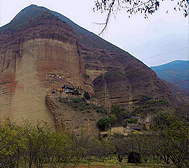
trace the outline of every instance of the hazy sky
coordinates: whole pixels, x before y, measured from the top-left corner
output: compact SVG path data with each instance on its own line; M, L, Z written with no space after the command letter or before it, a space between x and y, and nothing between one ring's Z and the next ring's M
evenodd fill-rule
M150 15L148 19L144 19L144 16L139 14L133 15L129 19L127 13L123 10L116 14L111 19L107 29L101 36L103 38L130 53L143 62L149 66L153 66L163 64L175 60L189 60L189 17L184 19L182 12L177 12L173 10L174 4L170 0L165 1L167 2L161 2L159 11L151 16ZM6 24L12 20L18 12L19 12L24 8L32 4L43 6L51 10L56 11L62 14L70 19L82 27L96 34L97 34L103 29L98 25L94 23L104 23L105 15L98 12L94 13L92 9L94 6L94 0L0 0L0 27Z

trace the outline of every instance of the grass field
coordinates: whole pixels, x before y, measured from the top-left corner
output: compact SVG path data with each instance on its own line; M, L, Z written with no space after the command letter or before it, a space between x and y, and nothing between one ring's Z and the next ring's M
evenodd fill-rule
M106 162L108 163L98 162L94 162L90 163L81 163L74 168L175 168L176 167L172 164L167 165L165 164L159 163L161 164L153 163L155 164L151 163L145 163L137 164L122 162L124 163L110 163ZM59 166L59 168L73 168L75 167L73 165L69 165L65 166L61 165L63 166ZM44 168L49 168L51 167L46 165Z
M105 165L107 164L103 165L104 164L100 165L93 165L93 164L89 166L87 165L79 165L75 168L176 168L172 165L168 165L154 164L142 164L138 165L134 164L126 164L118 165L120 164L116 165L118 164Z

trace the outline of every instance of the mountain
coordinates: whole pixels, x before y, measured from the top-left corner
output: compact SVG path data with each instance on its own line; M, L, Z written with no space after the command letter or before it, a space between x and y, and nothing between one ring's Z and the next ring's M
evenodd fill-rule
M154 72L148 67L129 53L122 50L79 26L60 14L42 7L32 5L27 7L17 14L10 23L0 28L0 120L10 116L14 121L19 122L23 120L28 120L33 123L42 120L50 124L56 123L56 126L65 126L68 130L76 132L83 127L90 132L92 130L97 133L96 123L99 118L106 117L112 105L119 104L121 108L130 113L134 112L143 113L139 109L139 105L147 103L149 108L153 104L153 109L157 108L161 110L169 110L181 103L177 100L165 82L158 78ZM88 92L92 98L88 100L81 98L83 94ZM157 111L148 109L150 113L156 113ZM74 93L80 93L76 95L69 95Z
M151 68L155 73L156 71L157 76L162 79L167 81L178 86L184 90L189 93L189 61L184 61L179 60L158 66L151 67Z

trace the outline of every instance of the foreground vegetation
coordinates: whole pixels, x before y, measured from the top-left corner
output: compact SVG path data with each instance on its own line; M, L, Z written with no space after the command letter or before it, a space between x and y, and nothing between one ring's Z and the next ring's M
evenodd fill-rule
M173 116L163 115L154 117L154 123L151 131L147 131L142 134L134 134L127 137L122 137L121 135L111 136L101 139L89 137L81 129L81 136L77 137L70 133L63 131L56 132L50 127L44 123L39 123L35 126L28 124L25 122L21 125L17 125L13 123L8 119L0 124L0 167L5 168L26 167L31 168L35 167L39 168L46 167L52 168L63 167L94 167L91 165L95 165L98 167L174 167L183 168L189 166L188 157L189 159L189 125L187 120L180 120Z

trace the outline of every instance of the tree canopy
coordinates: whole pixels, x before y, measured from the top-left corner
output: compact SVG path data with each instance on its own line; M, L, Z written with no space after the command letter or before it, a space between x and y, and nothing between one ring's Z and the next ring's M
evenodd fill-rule
M151 130L145 131L141 134L131 134L126 137L120 134L113 134L115 135L102 138L89 136L82 128L79 136L65 130L59 131L55 131L52 126L46 125L48 124L39 121L35 126L25 121L18 125L12 123L10 119L0 122L0 168L13 168L26 167L31 168L35 167L38 168L49 167L53 168L62 167L75 167L80 163L82 164L88 162L88 164L99 161L105 163L105 160L108 161L108 165L117 159L121 166L126 165L126 161L133 163L149 162L151 166L152 161L157 162L159 167L160 160L172 167L173 163L178 168L184 168L189 167L189 151L188 153L189 145L189 127L188 118L181 119L171 115L162 114L155 117L152 123L154 125ZM112 118L103 118L98 121L97 124L102 131L106 131L110 124Z

